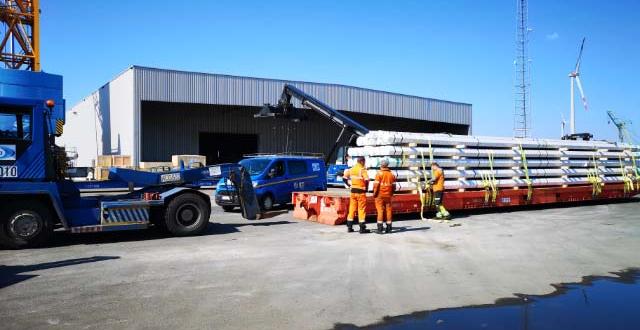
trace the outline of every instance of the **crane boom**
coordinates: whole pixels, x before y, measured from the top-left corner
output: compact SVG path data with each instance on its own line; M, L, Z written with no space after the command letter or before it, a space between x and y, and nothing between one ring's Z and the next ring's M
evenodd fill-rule
M332 148L325 158L325 163L328 164L345 132L351 133L350 142L356 136L365 136L369 131L369 129L348 116L342 113L323 102L297 88L289 84L285 84L280 98L276 107L265 104L259 113L253 116L256 118L271 117L278 117L298 121L305 118L305 115L295 108L291 102L293 98L299 100L303 106L315 111L323 117L328 119L342 129Z
M606 112L610 120L610 122L614 124L618 130L618 137L620 142L625 143L633 143L629 133L627 126L631 124L631 122L619 118L610 110Z

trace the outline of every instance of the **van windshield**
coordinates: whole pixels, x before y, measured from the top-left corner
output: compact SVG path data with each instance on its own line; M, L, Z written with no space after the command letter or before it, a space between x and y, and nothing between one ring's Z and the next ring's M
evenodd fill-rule
M268 159L244 159L239 162L240 166L241 165L248 171L250 175L257 175L263 172L272 160Z

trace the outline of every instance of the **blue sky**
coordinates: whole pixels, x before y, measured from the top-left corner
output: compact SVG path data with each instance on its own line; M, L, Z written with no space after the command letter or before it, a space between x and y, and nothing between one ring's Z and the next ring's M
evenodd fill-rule
M42 64L45 71L65 75L65 94L69 107L131 65L137 65L195 71L344 84L473 104L474 134L511 136L513 124L516 0L482 1L342 1L334 0L312 1L94 1L44 0L42 4ZM537 1L531 0L528 7L531 32L533 133L538 137L559 137L561 111L569 118L569 73L574 67L581 37L587 37L580 76L591 108L587 113L576 100L578 131L590 131L598 138L616 139L616 129L607 123L606 110L611 109L621 117L634 121L636 135L640 130L640 101L634 79L640 74L640 19L640 0Z

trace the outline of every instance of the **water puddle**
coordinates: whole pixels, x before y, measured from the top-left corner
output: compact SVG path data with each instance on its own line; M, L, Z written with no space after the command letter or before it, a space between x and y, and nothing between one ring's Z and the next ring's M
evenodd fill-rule
M351 329L402 330L425 329L574 329L588 330L593 329L640 329L640 269L633 269L618 273L613 273L615 277L584 277L583 282L557 285L554 293L542 296L520 295L516 298L502 299L491 305L473 306L412 313L404 316L386 317L379 323L361 327L345 324L337 324L334 329L341 330Z

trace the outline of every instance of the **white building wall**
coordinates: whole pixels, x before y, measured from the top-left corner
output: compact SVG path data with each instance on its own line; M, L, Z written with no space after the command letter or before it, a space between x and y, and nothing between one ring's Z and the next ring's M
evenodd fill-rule
M135 124L133 119L134 115L134 87L133 80L134 78L133 69L129 68L109 84L110 88L109 100L110 112L110 125L111 131L110 138L111 154L128 155L134 156L134 140Z
M132 120L134 112L133 90L133 69L128 69L116 78L88 96L73 107L67 109L65 131L59 142L69 149L77 149L78 157L75 166L93 166L98 155L118 154L123 155L130 155L134 153L133 141L134 131L134 121Z
M76 150L78 154L78 158L75 162L75 166L85 167L86 166L93 166L92 161L96 160L96 155L103 151L98 146L98 140L97 136L102 133L99 125L97 125L93 102L97 100L99 94L97 90L71 108L67 108L66 117L66 122L63 135L57 139L57 143L64 146L69 150Z

